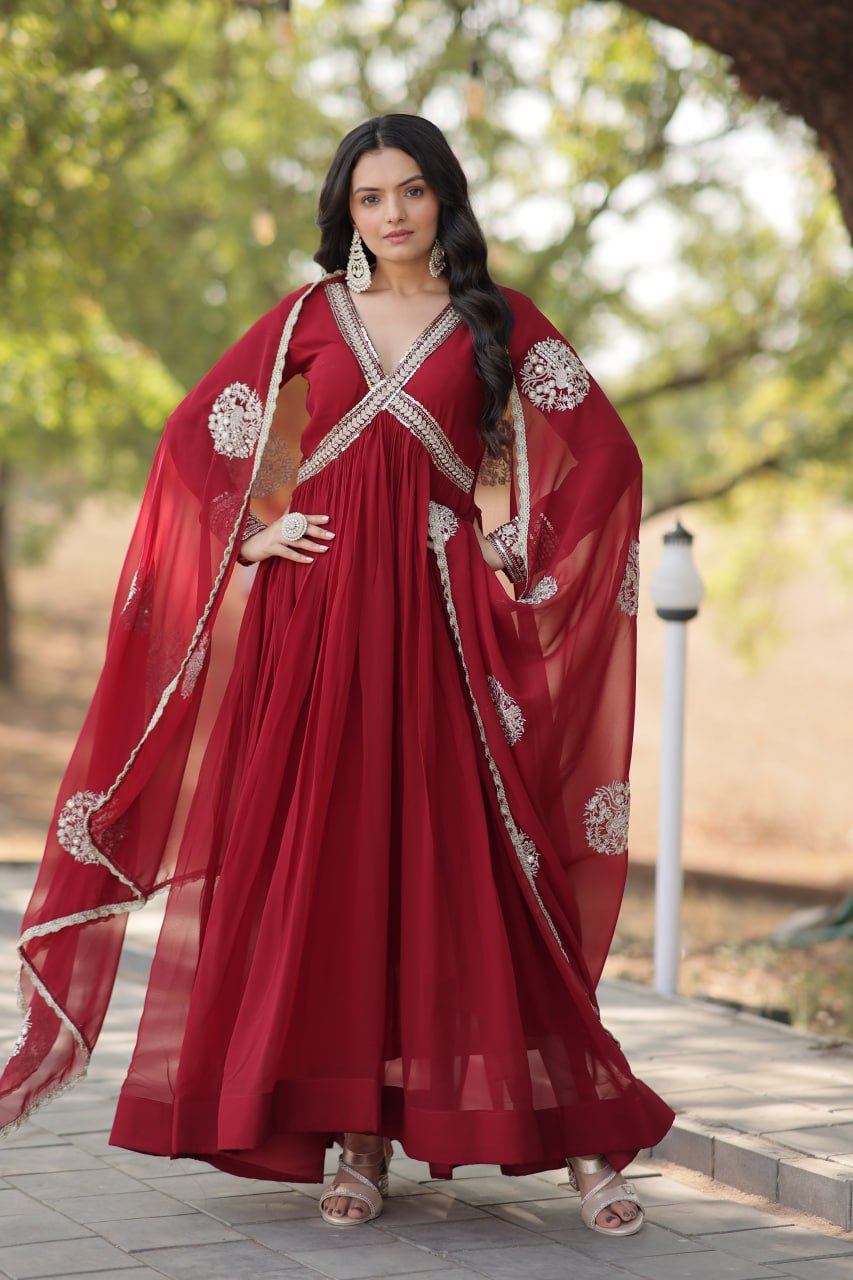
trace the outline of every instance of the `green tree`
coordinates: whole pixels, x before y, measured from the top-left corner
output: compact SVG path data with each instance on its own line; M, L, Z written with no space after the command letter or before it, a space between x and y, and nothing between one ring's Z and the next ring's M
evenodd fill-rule
M849 484L850 405L844 377L843 239L818 157L803 164L795 229L784 234L760 216L729 169L731 141L760 127L805 149L801 131L771 110L743 100L719 57L617 5L578 0L413 0L304 0L294 6L294 41L281 40L278 5L227 0L81 0L7 0L0 25L0 167L10 178L0 195L0 266L7 290L0 329L0 678L10 679L9 552L2 521L11 500L18 544L40 546L62 512L90 490L138 487L168 408L255 316L312 272L317 187L340 134L367 115L402 109L427 114L446 129L471 178L474 200L492 244L495 275L532 295L591 360L617 346L629 353L609 389L638 438L646 463L649 510L770 482L841 494ZM643 270L614 270L611 248L648 228L650 259L666 237L673 286L664 298L643 288ZM685 143L683 121L692 113L711 122L704 140Z

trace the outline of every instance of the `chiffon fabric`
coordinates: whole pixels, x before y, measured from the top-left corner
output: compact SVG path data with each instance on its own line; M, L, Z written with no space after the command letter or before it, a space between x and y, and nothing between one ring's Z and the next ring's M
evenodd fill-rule
M200 1158L234 1173L288 1181L321 1181L325 1149L341 1130L386 1134L441 1178L463 1163L497 1163L508 1174L556 1168L567 1155L603 1151L619 1169L668 1130L673 1113L632 1071L599 1017L595 993L624 888L633 707L640 465L623 425L571 348L526 297L506 290L513 313L512 451L503 463L485 457L477 426L482 400L469 332L450 303L408 349L396 370L384 371L344 281L336 275L287 297L219 361L168 421L114 606L105 670L67 775L20 945L26 1020L0 1084L0 1122L10 1125L83 1072L106 1010L128 911L167 887L168 900L133 1059L121 1093L111 1141L141 1151ZM250 504L264 519L288 509L329 515L334 541L308 565L274 557L257 566L235 649L218 616ZM522 572L514 588L485 564L475 523L509 547ZM209 676L213 727L198 713ZM215 670L226 668L227 687L214 691Z

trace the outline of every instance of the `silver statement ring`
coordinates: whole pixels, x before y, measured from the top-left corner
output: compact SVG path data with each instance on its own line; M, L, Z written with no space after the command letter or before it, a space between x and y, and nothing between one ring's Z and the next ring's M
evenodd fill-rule
M302 512L290 512L281 518L279 525L282 538L287 542L295 542L304 537L308 527L307 517Z

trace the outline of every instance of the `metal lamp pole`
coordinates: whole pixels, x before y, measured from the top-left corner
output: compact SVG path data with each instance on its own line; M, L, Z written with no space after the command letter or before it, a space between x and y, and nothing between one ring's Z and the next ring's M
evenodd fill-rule
M692 535L678 522L673 530L664 535L664 554L651 584L651 592L657 614L665 623L663 702L658 857L656 875L656 913L654 963L654 989L661 994L673 994L677 991L680 956L680 927L682 883L681 845L682 837L684 722L686 667L686 623L697 615L705 588L692 560Z

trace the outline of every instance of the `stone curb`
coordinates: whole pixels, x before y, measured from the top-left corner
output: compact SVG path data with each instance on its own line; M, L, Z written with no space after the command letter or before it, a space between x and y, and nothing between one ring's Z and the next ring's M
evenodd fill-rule
M816 1159L757 1135L748 1134L723 1126L714 1126L686 1112L678 1115L670 1132L648 1154L706 1175L720 1182L798 1211L816 1215L847 1231L853 1230L853 1169L827 1158Z

